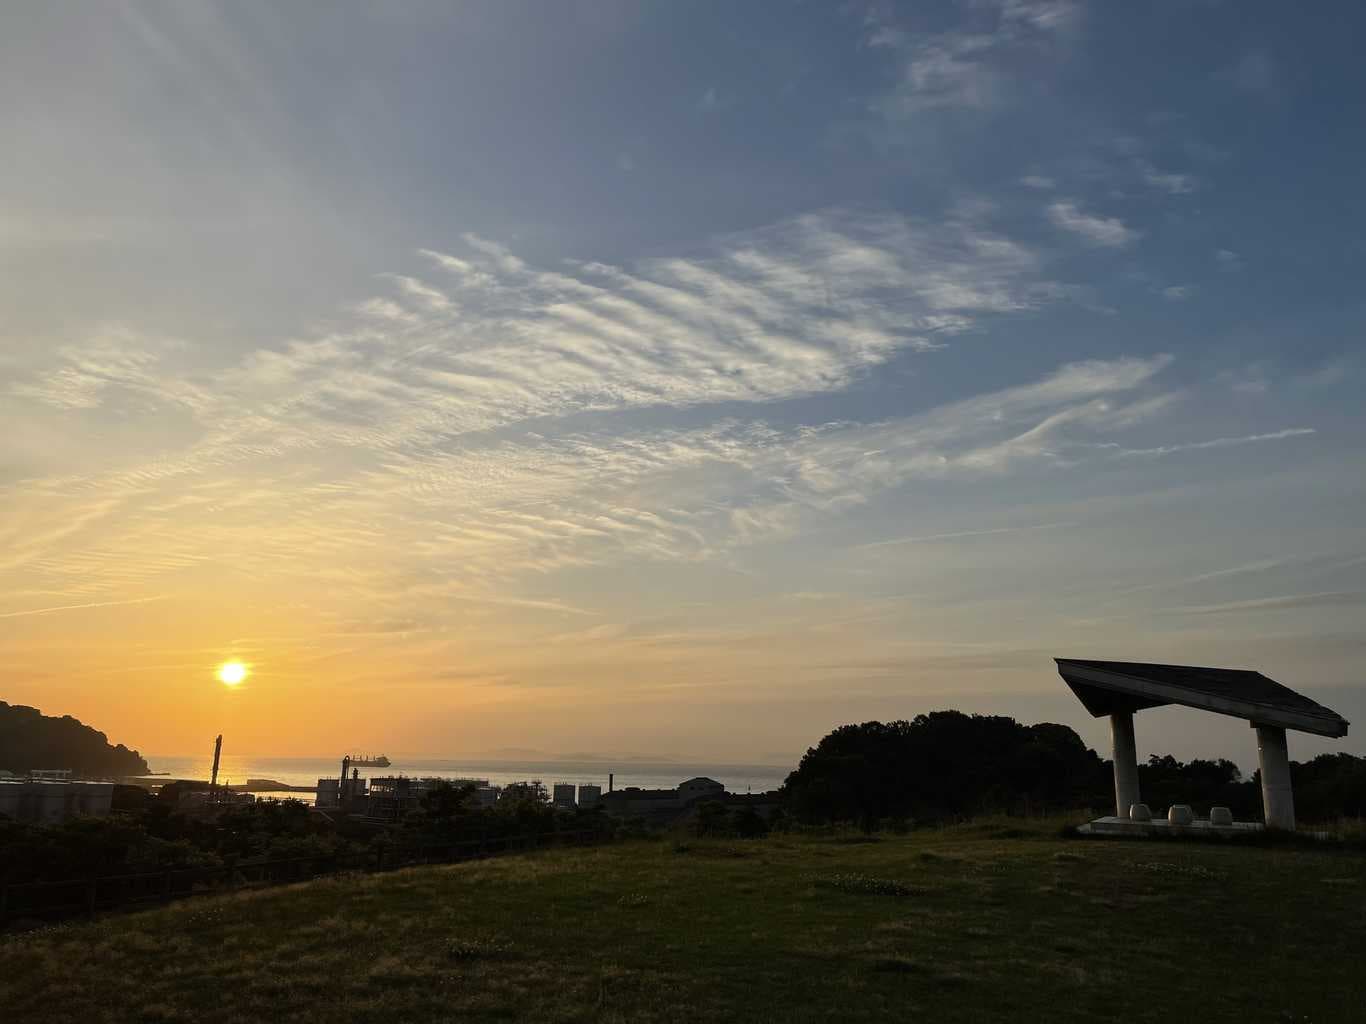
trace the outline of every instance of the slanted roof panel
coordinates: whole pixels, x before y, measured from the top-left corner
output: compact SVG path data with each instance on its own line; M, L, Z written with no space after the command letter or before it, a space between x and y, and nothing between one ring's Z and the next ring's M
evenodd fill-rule
M1095 717L1108 716L1120 711L1135 712L1144 709L1166 705L1171 702L1161 698L1141 697L1115 690L1085 684L1064 675L1064 680L1089 712Z
M1174 703L1242 718L1252 721L1330 736L1346 736L1349 723L1335 712L1255 671L1189 666L1076 659L1056 659L1061 676L1077 692L1079 687L1097 687L1145 701L1149 707L1162 703Z

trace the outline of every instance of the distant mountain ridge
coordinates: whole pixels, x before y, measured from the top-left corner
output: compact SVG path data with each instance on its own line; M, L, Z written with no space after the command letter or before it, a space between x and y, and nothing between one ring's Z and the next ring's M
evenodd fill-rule
M106 735L70 716L53 717L44 715L36 708L0 702L0 770L22 773L34 769L70 769L74 776L104 777L149 774L149 766L137 750L130 750L121 744L111 746Z

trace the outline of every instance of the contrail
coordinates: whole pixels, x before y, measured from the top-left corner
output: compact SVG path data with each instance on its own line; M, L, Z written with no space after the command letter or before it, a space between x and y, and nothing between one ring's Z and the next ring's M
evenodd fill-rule
M0 618L6 618L46 614L64 611L148 603L165 599L170 595L159 595L155 596L126 600L99 602L42 608L0 613Z
M932 542L944 540L1032 531L1038 531L1079 526L1077 522L1054 522L1049 523L947 533L899 538L857 545L856 549L868 549L896 545Z

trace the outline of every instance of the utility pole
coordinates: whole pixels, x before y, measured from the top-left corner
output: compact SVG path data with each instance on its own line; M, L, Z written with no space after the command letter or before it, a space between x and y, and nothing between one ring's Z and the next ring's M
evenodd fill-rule
M216 789L220 760L221 748L223 738L221 734L216 737L214 747L214 751L211 774L210 801L212 802L216 793Z

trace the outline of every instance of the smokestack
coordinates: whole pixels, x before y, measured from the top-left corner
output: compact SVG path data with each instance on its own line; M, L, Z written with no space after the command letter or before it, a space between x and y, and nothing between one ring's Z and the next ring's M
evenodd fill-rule
M221 749L223 737L220 733L216 738L214 746L214 750L211 774L211 793L216 790L217 777L219 769Z
M609 793L613 792L614 786L614 773L609 773L609 784L608 791Z

